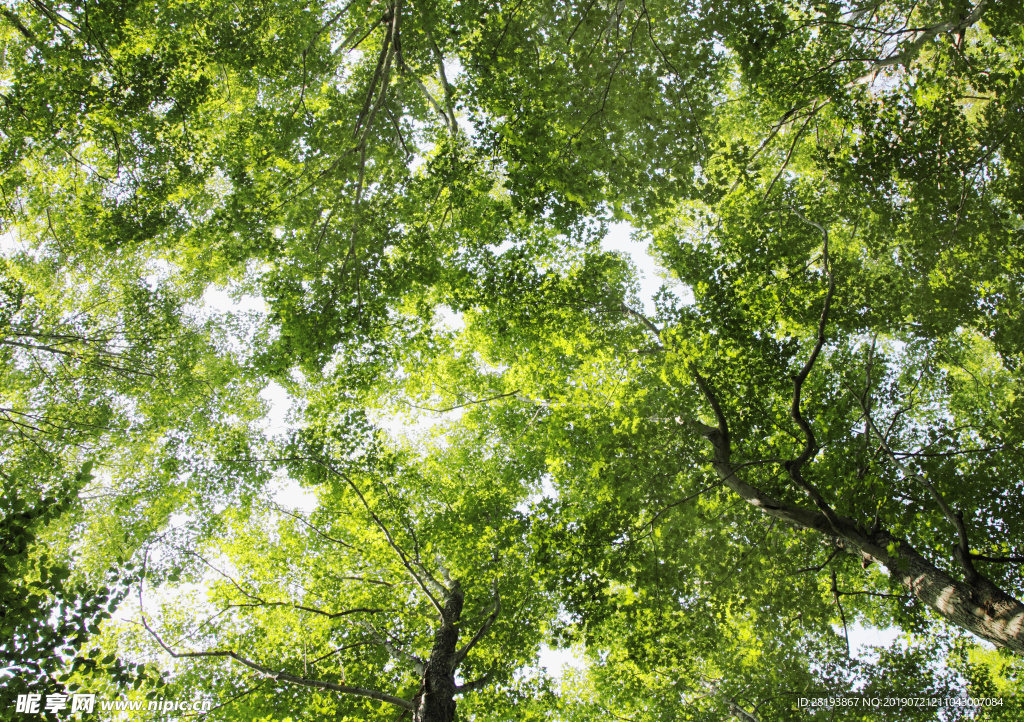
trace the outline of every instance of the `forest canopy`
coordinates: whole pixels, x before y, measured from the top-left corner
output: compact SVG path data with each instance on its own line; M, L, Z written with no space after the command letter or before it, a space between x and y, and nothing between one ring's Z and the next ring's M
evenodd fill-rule
M590 0L586 2L215 2L208 0L29 0L0 7L0 546L0 672L12 710L14 695L94 693L102 698L207 700L216 720L799 720L1020 720L1024 641L1024 5L1012 2ZM626 223L666 281L646 309L635 263L604 245L610 225ZM991 706L804 706L801 699L834 698L990 698ZM580 664L551 675L537 661L545 648L572 650ZM288 392L288 428L269 425L268 388ZM886 629L894 644L863 649L854 642L859 629Z

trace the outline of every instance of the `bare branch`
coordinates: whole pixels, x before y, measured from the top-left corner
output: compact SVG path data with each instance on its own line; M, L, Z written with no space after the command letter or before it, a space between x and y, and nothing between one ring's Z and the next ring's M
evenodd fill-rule
M326 540L350 549L356 549L355 545L349 543L332 537L328 535L308 521L304 516L292 512L273 502L268 502L268 505L280 512L295 519L310 529L319 536Z
M624 303L620 303L620 310L625 313L637 319L651 332L658 341L658 347L660 351L662 347L660 343L661 337L661 332L653 322L644 315L628 306Z
M452 90L448 80L444 66L444 59L436 42L428 26L424 25L424 29L434 55L438 71L440 81L444 95L450 130L454 134L458 131L458 127L452 104Z
M257 595L247 591L232 577L215 566L201 555L191 550L183 549L185 553L198 559L210 569L229 581L243 596L254 601L250 603L228 605L228 608L286 607L297 609L330 618L338 618L357 613L366 613L370 614L379 613L386 610L375 608L355 608L334 613L315 608L297 604L293 601L268 601Z
M987 4L987 0L980 0L970 14L959 22L943 22L927 27L913 30L918 33L917 37L899 52L894 52L889 56L874 62L869 68L867 73L848 84L850 87L870 82L882 70L888 67L899 65L907 66L916 58L926 43L943 33L961 33L979 21Z
M787 168L798 143L811 121L820 109L826 104L824 102L819 104L815 104L811 111L804 116L806 119L795 135L785 158L781 166L773 178L763 197L763 201L769 197L774 186Z
M414 705L409 701L375 690L352 686L341 685L291 674L283 671L276 671L244 657L233 651L225 650L202 652L176 652L166 644L148 624L143 613L141 617L143 626L167 654L174 658L230 658L268 678L296 685L365 697L389 703L402 709L415 710Z
M883 593L861 590L862 591L844 592L838 592L839 596L872 596L884 598L894 598L906 600L909 599L913 599L914 597L910 595L904 595Z
M426 86L419 77L414 77L417 86L436 112L444 120L445 124L451 130L450 122L448 117L444 110L430 92Z
M358 114L354 134L359 138L356 148L364 147L375 114L386 93L394 50L393 40L395 35L398 14L397 16L397 6L392 9L390 18L385 15L385 19L392 20L390 31L385 33L374 73L368 85L367 94L362 108ZM377 93L378 83L382 89ZM363 133L358 135L361 128Z
M841 547L837 547L832 551L820 565L812 566L799 569L792 573L795 575L812 571L817 572L821 571L826 566L843 550Z
M2 8L0 12L26 39L33 43L36 41L36 37L34 33L28 29L14 13L6 8Z
M329 618L337 618L359 613L373 614L382 612L387 610L376 608L366 608L362 607L345 610L341 612L333 613L327 612L319 609L284 601L276 602L272 602L261 600L252 603L236 604L228 605L228 608L248 608L271 607L288 607L320 615Z
M690 364L689 371L694 377L699 389L707 402L711 406L717 422L717 429L707 427L717 432L719 438L717 440L707 436L707 429L702 432L715 445L716 451L724 455L726 461L730 452L730 441L728 425L724 412L718 400L717 395L709 382L700 373L693 364Z
M1024 563L1024 557L1009 556L1005 557L991 557L983 555L971 553L970 558L975 560L996 563Z
M314 35L301 55L305 56L309 53L313 46L322 34L333 26L351 7L355 0L351 0L347 4L327 21Z
M839 532L839 521L834 512L815 487L804 479L802 472L803 465L817 454L818 448L812 428L801 412L801 400L802 388L813 368L826 340L825 330L835 289L835 283L828 254L829 236L824 226L808 219L795 207L790 206L790 210L803 222L814 227L820 231L823 237L822 256L823 269L828 280L826 295L818 325L816 341L811 353L800 372L792 378L794 388L790 412L791 417L803 433L805 442L802 452L794 459L784 464L789 476L807 495L835 529Z
M419 406L402 400L402 403L409 407L434 413L444 413L474 405L488 402L520 394L521 390L516 388L516 390L481 399L472 400L465 403L459 404L444 408L435 408Z

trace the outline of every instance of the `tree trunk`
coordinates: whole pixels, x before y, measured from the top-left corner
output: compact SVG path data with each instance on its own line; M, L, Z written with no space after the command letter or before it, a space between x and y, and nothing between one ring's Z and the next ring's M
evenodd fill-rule
M741 480L729 457L728 438L719 428L698 424L699 431L714 447L714 469L725 486L768 515L799 527L813 529L834 538L842 548L867 560L876 562L888 569L893 578L900 580L913 596L933 609L950 622L992 643L1024 656L1024 605L980 575L974 574L962 581L940 569L905 542L880 529L864 530L852 519L832 514L830 519L823 511L800 507L776 499Z
M453 722L455 718L456 704L454 700L456 689L454 678L454 670L459 634L457 626L464 603L464 594L456 580L446 600L442 612L442 622L435 634L432 649L423 674L421 688L416 700L416 708L413 713L413 722Z

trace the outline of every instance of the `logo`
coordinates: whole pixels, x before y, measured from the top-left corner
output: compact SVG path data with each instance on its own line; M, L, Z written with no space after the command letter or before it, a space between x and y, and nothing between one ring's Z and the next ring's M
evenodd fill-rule
M97 704L97 696L93 694L52 694L44 695L38 693L18 694L15 707L17 713L30 714L51 713L51 714L80 712L93 713L97 707L102 711L140 711L163 712L175 711L208 712L214 704L209 700L199 700L185 701L165 699L161 700L100 700Z

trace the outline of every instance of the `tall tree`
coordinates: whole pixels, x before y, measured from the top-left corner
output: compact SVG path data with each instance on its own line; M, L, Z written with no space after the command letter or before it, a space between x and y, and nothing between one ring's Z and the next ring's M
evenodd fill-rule
M447 722L456 719L456 698L508 684L512 674L532 657L552 604L535 586L525 537L528 521L512 509L518 485L496 475L498 466L485 452L442 453L425 463L371 441L358 460L340 461L320 455L285 459L294 472L316 485L319 506L311 516L271 502L236 514L221 540L200 545L175 539L177 553L160 555L187 565L193 578L209 580L210 595L207 604L165 602L159 615L140 589L140 619L147 633L139 640L191 665L172 684L185 690L198 687L221 700L220 713L226 720L278 714L333 714L342 718L393 719L396 711L421 722ZM226 660L249 672L250 680L223 676Z
M250 9L202 4L19 3L4 11L4 226L29 238L37 255L85 273L109 264L126 276L160 265L181 301L194 301L214 281L262 296L270 308L251 371L284 384L307 405L302 415L313 449L346 435L335 428L317 442L319 416L416 409L462 415L439 427L453 449L474 443L504 449L492 462L510 497L494 524L529 510L531 553L564 612L551 631L647 672L684 679L673 700L703 695L731 714L757 714L726 677L745 668L725 663L730 645L692 622L706 607L729 633L793 642L779 678L792 692L844 676L814 669L822 659L843 666L837 632L858 621L920 633L952 626L1019 654L1024 653L1019 497L1021 327L1022 9L990 2L752 3L627 0L611 4L490 3L272 4ZM629 264L597 246L609 219L627 219L652 246L672 282L649 318L632 296ZM686 636L677 654L644 661L669 629ZM239 460L229 487L255 467L254 454L225 451L205 458ZM636 630L637 646L613 648L617 629ZM462 325L445 330L438 319L450 311ZM181 508L182 496L168 493L164 511ZM345 453L301 456L341 463ZM443 443L417 453L444 458ZM273 629L270 617L242 631ZM922 656L891 662L917 669ZM756 657L763 643L736 646Z

